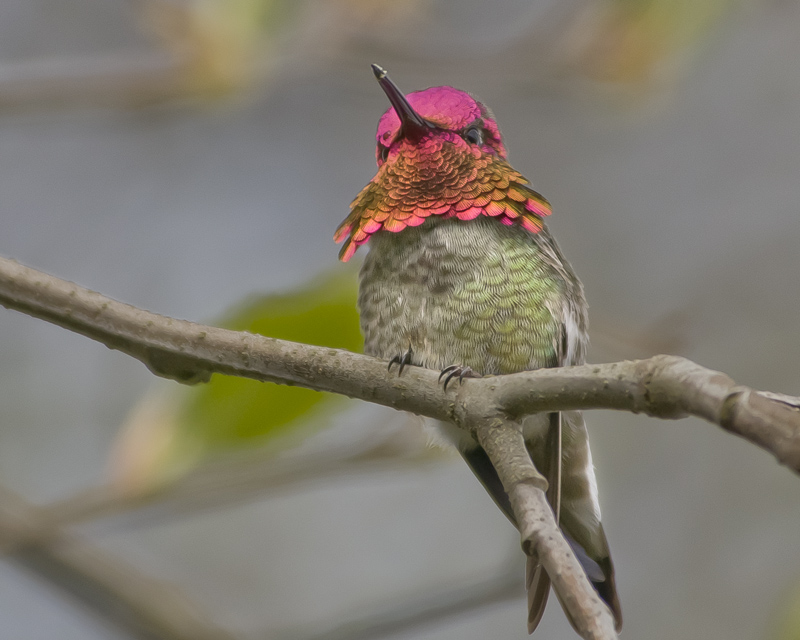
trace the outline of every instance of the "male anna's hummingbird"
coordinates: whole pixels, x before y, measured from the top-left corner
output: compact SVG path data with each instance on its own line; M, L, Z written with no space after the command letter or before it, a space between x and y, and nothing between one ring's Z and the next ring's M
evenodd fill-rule
M378 65L372 67L392 106L382 115L377 128L377 174L352 203L351 212L335 233L335 241L345 241L339 257L346 262L359 246L369 241L370 249L360 273L359 308L366 353L401 365L415 365L442 371L448 380L454 376L494 375L584 363L587 340L587 307L581 285L542 220L552 211L549 204L506 160L506 148L490 109L466 93L446 85L404 95ZM597 591L613 612L619 629L621 613L615 586L614 571L601 521L595 477L585 424L580 411L531 415L523 426L526 443L534 464L549 480L548 498L564 534ZM454 445L509 519L515 522L509 500L485 452L466 431L438 422L435 437ZM541 619L551 583L539 565L529 561L527 576L529 607L528 628L531 633Z

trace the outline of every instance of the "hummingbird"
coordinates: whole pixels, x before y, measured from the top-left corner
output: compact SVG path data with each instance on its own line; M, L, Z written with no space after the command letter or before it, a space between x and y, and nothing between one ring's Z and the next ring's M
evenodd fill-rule
M445 387L455 379L460 385L465 378L509 374L526 370L583 364L587 345L587 307L582 286L544 223L552 207L508 161L505 145L493 113L470 94L446 85L403 94L380 66L371 67L391 106L379 119L376 136L377 173L352 202L351 211L335 232L334 241L343 242L339 258L347 262L363 243L370 246L360 271L358 305L366 353L398 365L399 375L406 366L419 366L442 372ZM522 424L526 446L535 466L548 480L547 498L562 531L596 591L613 612L618 631L622 621L613 565L602 525L595 474L583 415L575 410L531 415ZM430 429L433 442L456 448L510 522L516 524L510 501L485 451L467 431L439 421ZM550 579L536 560L529 559L526 574L528 597L528 630L532 634L542 617L550 589Z

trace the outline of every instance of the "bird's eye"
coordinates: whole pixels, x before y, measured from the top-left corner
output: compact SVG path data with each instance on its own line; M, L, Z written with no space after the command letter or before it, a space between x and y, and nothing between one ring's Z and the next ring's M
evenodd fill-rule
M468 142L472 144L479 145L483 145L483 133L481 129L475 126L474 126L467 129L464 133L464 139Z
M389 152L389 148L385 146L379 144L378 147L378 156L381 162L385 162L388 157Z

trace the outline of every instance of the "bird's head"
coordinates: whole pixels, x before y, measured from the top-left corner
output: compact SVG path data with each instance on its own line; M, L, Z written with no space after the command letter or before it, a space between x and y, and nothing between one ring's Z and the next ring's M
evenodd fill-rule
M530 188L528 181L507 163L505 147L497 124L488 108L467 93L448 86L434 87L404 95L379 66L373 64L373 71L392 105L380 119L376 135L378 172L351 204L351 213L337 230L334 239L338 242L346 240L339 257L345 262L377 231L399 232L408 227L421 225L432 216L472 220L482 215L496 218L505 225L519 224L534 234L543 228L542 218L550 214L550 206L546 199Z

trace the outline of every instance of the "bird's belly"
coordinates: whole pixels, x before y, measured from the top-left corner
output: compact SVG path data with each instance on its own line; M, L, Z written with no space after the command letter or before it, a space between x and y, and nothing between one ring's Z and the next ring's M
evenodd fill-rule
M560 328L555 310L560 308L564 288L544 260L537 245L527 231L502 225L491 219L479 219L471 222L445 221L395 233L384 232L374 235L361 272L359 307L366 354L388 359L411 350L413 364L439 370L453 364L466 366L483 375L507 373L553 365Z

